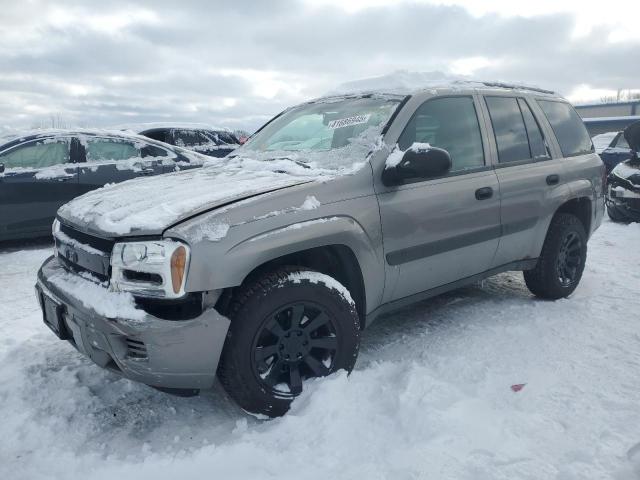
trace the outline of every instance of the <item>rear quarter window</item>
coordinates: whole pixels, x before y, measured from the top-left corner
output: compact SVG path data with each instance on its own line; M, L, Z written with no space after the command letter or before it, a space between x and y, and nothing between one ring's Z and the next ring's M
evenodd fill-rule
M543 100L536 100L543 111L552 128L560 146L563 156L566 157L589 153L593 151L593 147L591 139L581 119L575 110L570 104L561 101Z

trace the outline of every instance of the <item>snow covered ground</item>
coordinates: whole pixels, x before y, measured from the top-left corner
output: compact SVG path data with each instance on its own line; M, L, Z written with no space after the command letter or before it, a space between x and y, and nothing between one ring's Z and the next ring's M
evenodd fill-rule
M538 301L527 292L520 274L504 274L473 287L448 294L380 320L365 332L358 365L350 378L341 373L309 384L286 417L264 422L244 414L219 389L188 400L170 396L100 370L43 326L33 291L36 270L51 250L46 246L0 252L0 479L112 479L117 478L156 479L196 478L245 479L271 478L290 479L337 478L368 479L562 479L640 479L640 225L617 225L606 221L589 244L589 259L581 285L571 298L555 302ZM526 384L520 392L510 390L513 384Z

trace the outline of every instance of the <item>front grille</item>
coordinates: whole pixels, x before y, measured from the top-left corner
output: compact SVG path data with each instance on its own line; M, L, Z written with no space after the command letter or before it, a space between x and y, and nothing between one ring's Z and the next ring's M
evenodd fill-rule
M100 281L104 282L108 280L110 276L110 257L115 241L98 237L81 232L67 225L60 224L60 233L55 235L55 242L59 260L69 270L76 272L85 272L97 277Z
M146 346L142 341L131 338L125 338L125 342L127 347L127 355L129 358L142 359L147 359L148 357Z
M59 226L61 231L68 236L81 243L110 254L115 242L114 240L99 237L84 233L62 223Z

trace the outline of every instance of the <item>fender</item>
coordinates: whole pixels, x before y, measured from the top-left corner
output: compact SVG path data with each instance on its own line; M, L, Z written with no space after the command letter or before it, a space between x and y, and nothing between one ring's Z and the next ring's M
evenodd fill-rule
M349 216L337 215L329 215L321 217L303 220L246 237L212 258L212 252L205 252L206 243L198 243L193 246L192 258L210 258L210 261L191 265L187 285L187 291L198 291L215 290L239 286L254 269L265 263L283 256L313 248L334 245L344 245L353 252L359 264L364 282L367 310L373 310L380 304L384 283L384 265L381 251L374 246L380 244L380 239L372 238L358 221Z

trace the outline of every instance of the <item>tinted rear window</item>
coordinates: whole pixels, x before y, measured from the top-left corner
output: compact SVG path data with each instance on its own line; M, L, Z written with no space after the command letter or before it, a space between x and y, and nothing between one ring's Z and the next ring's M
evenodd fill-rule
M565 157L588 153L593 151L593 146L588 133L581 119L572 106L565 102L545 100L537 100L552 127L559 144L562 152Z
M530 151L527 133L521 111L516 98L508 97L486 97L485 99L488 107L498 149L499 163L505 163L526 160L532 158Z

